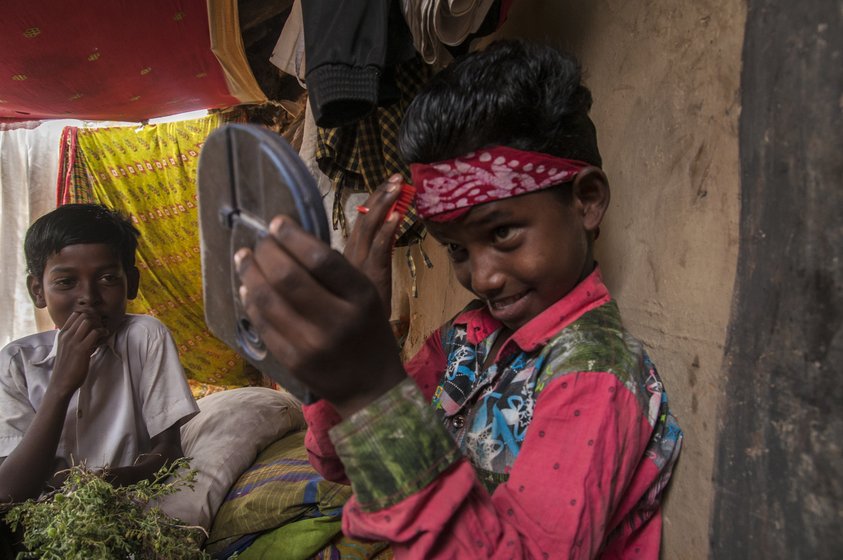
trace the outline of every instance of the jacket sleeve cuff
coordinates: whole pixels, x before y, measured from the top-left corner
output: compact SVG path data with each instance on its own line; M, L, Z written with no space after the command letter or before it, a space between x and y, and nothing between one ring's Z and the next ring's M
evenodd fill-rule
M452 438L436 417L413 380L408 378L365 408L357 412L331 430L330 435L337 453L344 465L358 503L363 511L375 511L395 504L426 487L461 457L460 452Z
M336 64L324 64L308 72L306 79L311 106L316 124L321 127L333 128L353 122L372 112L377 107L380 70L374 66L355 67L338 63Z

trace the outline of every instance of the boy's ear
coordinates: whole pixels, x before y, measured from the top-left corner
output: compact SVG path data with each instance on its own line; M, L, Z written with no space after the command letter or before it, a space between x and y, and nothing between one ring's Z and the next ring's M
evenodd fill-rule
M139 280L140 280L138 267L132 266L131 269L126 272L127 280L127 300L133 300L137 297L139 286Z
M588 167L578 173L573 184L573 194L575 202L582 211L584 228L590 232L597 232L608 207L610 199L610 191L606 174L598 167Z
M46 300L44 296L43 283L41 279L29 274L27 277L27 288L30 296L36 308L42 309L46 307Z

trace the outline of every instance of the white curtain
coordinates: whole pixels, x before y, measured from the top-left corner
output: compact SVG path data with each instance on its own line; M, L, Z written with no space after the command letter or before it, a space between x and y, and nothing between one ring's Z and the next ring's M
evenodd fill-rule
M23 242L26 230L35 219L55 208L60 136L64 126L78 125L80 121L48 121L32 129L0 130L0 234L2 238L0 245L0 320L0 345L4 345L13 340L53 326L45 312L34 308L26 290L26 265L23 249Z

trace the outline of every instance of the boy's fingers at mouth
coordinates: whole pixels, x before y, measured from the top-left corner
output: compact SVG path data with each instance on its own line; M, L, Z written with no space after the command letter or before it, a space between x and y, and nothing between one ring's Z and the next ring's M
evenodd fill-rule
M82 347L93 351L96 347L102 336L99 329L93 329L84 336L81 342Z
M94 324L90 317L85 314L81 314L76 324L76 332L82 334L83 336L95 328Z
M82 314L74 310L68 317L65 321L60 330L61 332L70 333L75 332L82 321Z
M89 329L94 330L105 329L105 321L102 316L93 312L83 311L85 312L80 312L80 316L78 323L80 327L84 325Z

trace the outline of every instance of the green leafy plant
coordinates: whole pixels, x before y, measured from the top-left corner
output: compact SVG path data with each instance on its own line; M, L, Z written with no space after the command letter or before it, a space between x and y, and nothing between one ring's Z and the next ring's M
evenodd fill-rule
M18 559L35 558L63 560L109 560L116 559L155 560L189 560L210 558L199 547L199 537L204 529L185 525L162 512L154 504L157 499L175 492L184 487L192 488L197 472L189 469L189 461L183 458L161 468L152 479L121 487L113 486L103 478L102 474L78 465L71 468L62 487L52 494L14 506L5 517L13 530L23 526L23 543L28 551L18 554Z

